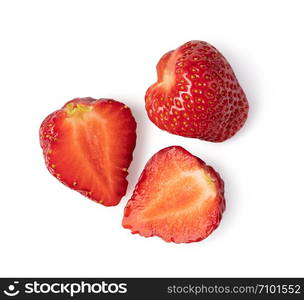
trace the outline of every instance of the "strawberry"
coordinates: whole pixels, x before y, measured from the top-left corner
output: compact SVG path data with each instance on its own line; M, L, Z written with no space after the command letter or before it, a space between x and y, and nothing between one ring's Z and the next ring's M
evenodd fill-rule
M49 115L43 122L40 129L40 142L45 159L46 165L50 173L66 185L93 200L106 206L113 206L118 204L126 192L127 184L126 178L128 174L127 170L132 160L132 155L136 141L136 123L129 108L122 103L109 99L78 98L68 102L60 109Z
M158 80L147 90L145 98L146 104L146 110L151 121L160 128L174 134L214 142L221 142L233 136L244 124L247 118L249 106L245 95L230 65L221 53L211 45L202 41L191 41L172 51L166 53L160 60L157 66L157 70Z
M218 173L211 167L207 165L200 159L196 157L181 147L177 146L173 146L161 150L152 157L146 165L141 175L131 198L128 202L125 209L122 225L126 228L145 237L158 236L167 242L184 243L199 241L206 238L212 231L216 229L220 221L225 208L224 191L224 184Z

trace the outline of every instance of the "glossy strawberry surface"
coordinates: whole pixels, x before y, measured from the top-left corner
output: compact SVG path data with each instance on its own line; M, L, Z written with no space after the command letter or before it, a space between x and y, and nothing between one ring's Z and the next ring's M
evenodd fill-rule
M191 41L181 46L175 50L167 53L161 58L157 66L157 71L158 81L147 90L145 98L146 108L150 120L161 129L165 130L173 134L215 142L221 142L226 140L231 137L243 127L248 115L249 106L246 96L237 79L230 65L223 55L214 47L206 42L200 41Z

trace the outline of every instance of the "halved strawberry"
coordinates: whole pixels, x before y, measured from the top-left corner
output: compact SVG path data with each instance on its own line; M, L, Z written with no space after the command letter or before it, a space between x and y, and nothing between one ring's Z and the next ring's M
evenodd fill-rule
M225 208L224 191L224 184L218 173L211 167L207 165L200 159L194 156L183 148L178 146L173 146L161 150L157 153L149 160L144 169L135 188L135 190L125 209L123 221L123 227L131 229L132 233L138 233L145 237L158 236L167 242L184 243L199 241L207 237L218 226Z
M117 205L125 194L127 186L127 170L132 160L132 155L136 141L136 123L129 108L122 103L109 99L78 98L68 102L60 109L49 115L43 122L40 129L40 141L48 170L64 184L93 200L107 206Z

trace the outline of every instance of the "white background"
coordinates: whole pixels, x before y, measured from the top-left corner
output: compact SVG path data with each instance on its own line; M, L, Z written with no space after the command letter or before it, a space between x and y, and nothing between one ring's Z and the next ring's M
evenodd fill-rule
M1 128L0 167L1 184L0 203L0 276L279 276L304 276L303 212L304 208L303 183L303 143L304 81L303 1L185 1L35 1L0 1L0 99L1 103L0 124ZM67 188L50 175L45 168L38 137L39 126L44 117L71 99L84 96L113 98L124 102L131 107L138 123L136 151L130 169L128 193L117 207L104 207ZM217 47L229 60L250 101L250 117L241 132L227 142L216 144L172 135L160 130L148 120L144 107L145 90L156 80L155 66L162 54L192 39L205 40ZM157 238L142 238L121 227L123 209L147 160L157 151L169 145L180 145L201 158L218 170L225 181L227 208L219 228L203 242L189 244L168 244Z

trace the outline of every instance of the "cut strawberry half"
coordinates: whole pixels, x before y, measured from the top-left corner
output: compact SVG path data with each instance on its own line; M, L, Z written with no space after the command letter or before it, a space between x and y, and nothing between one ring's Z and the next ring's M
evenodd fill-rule
M161 150L150 159L144 169L137 184L134 192L125 209L123 221L123 227L131 229L132 233L137 233L145 237L158 236L167 242L186 243L199 241L206 238L212 231L216 229L220 221L225 208L224 191L224 184L218 173L211 167L207 165L201 160L179 146L173 146Z
M109 99L78 98L68 102L59 110L49 115L43 122L40 129L40 141L48 170L64 184L93 200L107 206L117 205L125 194L127 186L127 170L132 160L132 155L136 141L136 123L129 108L122 103Z

